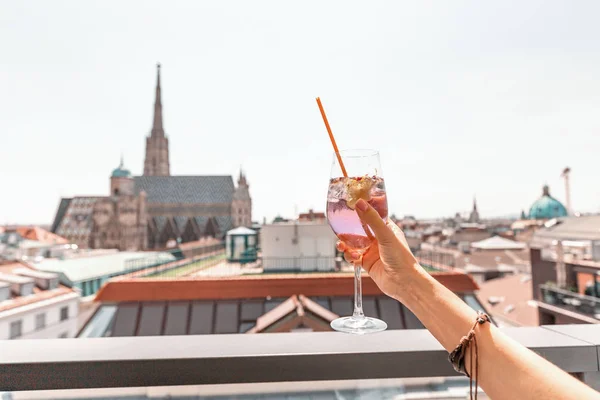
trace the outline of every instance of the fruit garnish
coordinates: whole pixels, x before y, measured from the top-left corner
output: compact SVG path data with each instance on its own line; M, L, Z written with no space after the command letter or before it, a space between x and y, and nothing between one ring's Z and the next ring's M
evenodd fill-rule
M364 177L356 178L348 178L346 183L347 189L347 198L346 203L349 208L354 209L357 201L360 199L367 201L371 200L371 190L375 182L371 177L365 175Z

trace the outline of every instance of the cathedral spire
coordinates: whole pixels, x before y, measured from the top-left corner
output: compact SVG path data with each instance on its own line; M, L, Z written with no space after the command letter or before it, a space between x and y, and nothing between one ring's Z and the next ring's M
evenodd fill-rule
M475 195L473 198L473 208L469 216L469 222L474 223L479 223L480 221L479 213L478 213Z
M157 63L157 78L155 99L154 110L154 117L152 130L151 135L152 136L164 137L165 135L163 128L162 110L161 93L160 70L161 66L160 63Z
M160 72L161 66L159 62L157 65L157 75L153 125L150 136L146 138L146 152L144 164L144 175L149 176L170 176L170 169L168 143L168 139L165 134L163 127Z
M241 165L240 168L240 169L238 181L238 187L243 186L248 186L247 181Z

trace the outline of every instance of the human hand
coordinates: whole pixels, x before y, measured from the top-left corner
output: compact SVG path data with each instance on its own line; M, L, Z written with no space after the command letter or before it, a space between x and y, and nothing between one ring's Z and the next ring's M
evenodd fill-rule
M376 238L363 254L350 248L340 240L337 245L338 250L344 252L345 259L349 262L361 265L382 291L387 295L398 299L414 277L422 270L407 244L405 236L399 227L392 221L385 222L374 208L361 198L356 204L356 211L361 220L369 226Z

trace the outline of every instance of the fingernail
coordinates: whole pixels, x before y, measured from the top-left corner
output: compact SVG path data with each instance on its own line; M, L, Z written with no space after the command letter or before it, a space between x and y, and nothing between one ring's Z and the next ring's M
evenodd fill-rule
M360 258L360 253L356 252L351 252L351 254L350 254L352 259L356 260Z
M368 205L366 201L362 199L359 199L356 203L356 208L357 208L361 211L367 211Z

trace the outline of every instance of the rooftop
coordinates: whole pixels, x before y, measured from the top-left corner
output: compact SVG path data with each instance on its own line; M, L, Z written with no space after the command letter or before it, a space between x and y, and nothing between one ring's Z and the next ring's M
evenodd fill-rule
M27 227L23 226L16 229L16 230L22 238L30 240L50 244L67 244L68 242L66 239L44 229L35 226L31 227Z
M476 242L471 243L471 247L476 249L483 250L521 250L527 247L525 243L518 242L511 240L498 236L495 236Z
M206 204L216 204L231 203L234 191L232 176L134 176L136 192L146 191L148 203Z
M548 227L544 227L537 230L534 235L533 240L539 239L582 240L600 240L600 215L595 215L593 216L570 217L557 219L555 223Z
M283 273L281 274L262 274L235 276L199 277L182 277L176 280L162 279L121 279L108 281L97 294L96 300L103 302L151 301L206 300L215 300L289 297L295 294L302 294L306 296L352 296L354 289L353 273L305 273L291 274ZM472 293L480 288L470 276L461 272L431 272L433 277L455 293ZM384 295L368 276L363 276L363 295Z
M45 259L38 263L34 264L36 268L40 270L61 273L71 282L78 282L100 277L126 272L126 262L130 260L141 259L151 256L154 256L166 262L176 259L172 254L165 252L126 252L120 252L65 259Z
M251 229L244 227L239 227L228 231L227 234L228 235L257 235L257 232Z
M459 268L477 267L485 270L486 269L494 270L512 268L518 271L524 271L529 270L529 252L526 250L489 250L485 251L475 251L471 253L455 255L455 266Z
M550 195L548 185L544 185L542 196L534 202L529 211L529 218L534 219L548 219L562 217L567 217L567 211L563 204Z
M59 284L57 288L48 290L42 289L37 286L33 287L33 293L29 295L16 295L11 292L11 296L8 300L0 301L0 313L36 303L68 295L75 296L78 294L72 289ZM33 279L25 277L20 271L24 269L30 269L32 273L31 276L35 275L36 271L27 265L19 262L14 263L0 264L0 275L7 277L12 277L11 281L19 281L24 282L25 278L29 282L33 282Z
M329 323L339 316L352 314L353 307L354 277L352 273L314 273L310 274L266 274L223 277L181 278L176 280L132 278L110 280L98 293L95 300L102 304L81 333L81 337L110 336L140 336L178 334L178 335L271 332L285 332L301 328L308 328L315 331L330 330ZM400 303L384 295L367 275L363 280L363 306L366 314L386 320L390 329L417 329L423 327L417 318ZM431 273L436 279L461 296L477 309L484 309L472 293L479 288L468 275L456 272Z
M539 326L538 309L533 303L533 289L530 275L524 274L516 274L490 280L481 284L477 297L490 313L497 323L502 325L515 326Z

